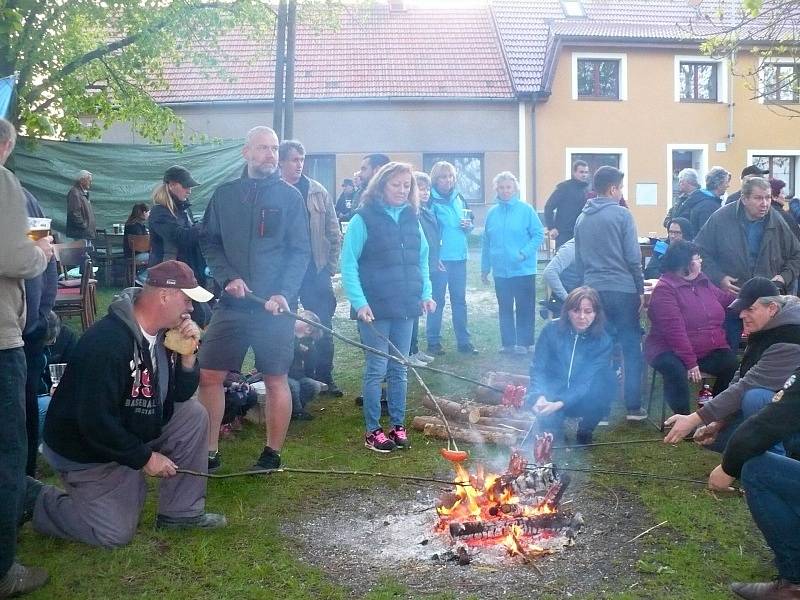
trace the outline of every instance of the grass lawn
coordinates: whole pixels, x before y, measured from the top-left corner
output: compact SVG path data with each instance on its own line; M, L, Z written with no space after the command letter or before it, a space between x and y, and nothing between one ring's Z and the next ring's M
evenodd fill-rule
M212 533L166 533L154 530L155 494L150 494L135 540L126 548L108 551L39 536L27 524L20 536L19 557L24 563L48 568L52 582L30 599L148 598L193 599L242 598L340 599L353 597L350 591L317 569L297 560L297 541L282 533L281 524L302 519L304 511L336 503L336 495L356 490L387 489L386 481L281 474L266 478L244 478L209 482L208 509L227 514L229 527ZM608 582L613 598L667 598L698 599L731 598L726 586L733 580L766 580L774 575L769 552L750 517L743 498L712 495L699 485L595 475L592 480L602 489L625 490L638 497L647 514L649 525L668 523L637 541L643 556L630 577L636 584ZM285 466L352 469L421 475L446 472L438 446L412 432L413 449L404 454L378 455L363 448L363 419L352 398L359 394L362 354L339 342L336 346L336 379L347 393L344 398L316 401L311 410L316 420L292 424L283 454ZM667 474L704 480L719 458L687 443L675 448L657 443L599 448L586 452L585 463L598 467ZM469 284L470 328L480 355L468 358L450 351L434 365L474 377L492 368L526 373L526 360L498 356L499 338L493 292L479 284L477 255L471 256ZM251 424L235 441L223 443L224 473L249 467L258 455L263 443L263 431ZM618 405L610 428L598 429L597 441L656 437L659 433L647 424L626 425ZM445 599L453 596L447 590L433 590L425 596L410 592L387 571L383 585L362 597L369 600L411 597ZM469 385L436 376L425 376L433 392L449 396L469 395ZM350 338L358 335L341 306L334 326ZM420 391L414 382L409 391L409 418L420 412ZM536 572L531 570L531 589L512 590L510 597L535 597ZM455 348L448 315L444 327L446 347ZM101 289L100 310L103 315L112 293Z

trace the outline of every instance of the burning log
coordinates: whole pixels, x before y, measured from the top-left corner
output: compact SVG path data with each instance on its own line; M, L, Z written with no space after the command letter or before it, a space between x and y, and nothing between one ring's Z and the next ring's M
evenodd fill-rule
M451 537L458 538L475 536L485 538L506 536L509 532L511 527L515 525L522 528L528 534L534 535L546 530L555 531L570 528L573 523L574 516L562 513L518 517L493 521L456 521L450 522L448 527Z
M475 429L468 429L456 428L450 427L455 441L480 444L487 443L512 447L517 443L517 437L511 433L486 431ZM424 435L438 439L448 440L448 435L446 429L443 424L437 424L430 422L421 426L421 429ZM412 423L413 428L420 431L419 423L416 421L422 417L416 417Z

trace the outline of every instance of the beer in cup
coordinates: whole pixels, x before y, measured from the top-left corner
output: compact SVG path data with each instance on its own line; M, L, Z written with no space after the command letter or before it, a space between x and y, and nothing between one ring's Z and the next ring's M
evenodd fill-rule
M28 220L29 231L27 235L32 241L37 241L50 235L51 219L47 218L29 217Z

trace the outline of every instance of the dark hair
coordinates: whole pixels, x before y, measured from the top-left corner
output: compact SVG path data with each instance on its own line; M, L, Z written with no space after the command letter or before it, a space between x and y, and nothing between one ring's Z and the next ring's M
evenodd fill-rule
M681 217L673 217L667 224L667 231L673 223L678 224L681 230L683 236L683 240L687 241L691 241L694 236L694 232L691 224L688 219Z
M771 179L770 182L771 189L771 193L773 197L778 197L782 189L786 187L786 183L779 179Z
M612 186L617 186L621 185L625 173L614 167L608 166L602 166L594 173L593 180L593 187L599 196L604 196Z
M387 155L379 153L371 153L373 154L368 154L363 157L363 160L368 160L369 164L372 169L378 169L391 162L390 158Z
M587 167L588 169L588 164L586 161L582 160L578 159L580 160L575 160L572 164L572 174L576 171L578 167Z
M560 326L565 329L571 329L572 326L569 317L569 312L579 308L584 299L588 299L593 306L595 313L595 319L587 331L593 335L598 336L604 331L605 319L604 311L598 294L593 288L586 286L581 286L571 291L565 299L561 309L561 313L559 321Z
M669 272L684 275L688 274L689 270L689 265L693 256L701 254L699 246L689 241L680 240L670 244L667 250L661 260L661 268L662 272Z
M284 140L279 145L279 149L278 153L279 161L287 160L290 151L294 150L302 156L305 156L305 149L302 143L297 140Z
M140 202L133 205L132 210L125 224L139 223L144 222L144 213L150 210L149 205L145 203Z

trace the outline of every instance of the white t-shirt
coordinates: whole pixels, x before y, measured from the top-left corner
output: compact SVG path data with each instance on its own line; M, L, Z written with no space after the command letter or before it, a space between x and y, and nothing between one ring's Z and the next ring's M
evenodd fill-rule
M148 341L151 361L153 371L157 371L156 349L156 345L157 335L152 335L145 331L140 324L140 329L144 338Z

